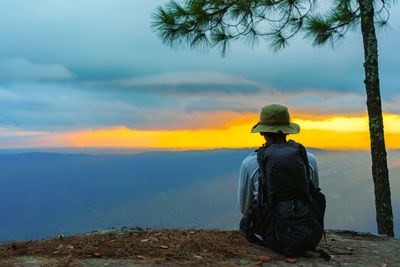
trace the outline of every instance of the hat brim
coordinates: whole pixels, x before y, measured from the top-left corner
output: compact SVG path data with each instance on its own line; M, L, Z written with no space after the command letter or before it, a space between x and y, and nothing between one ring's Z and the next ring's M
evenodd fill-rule
M259 123L252 127L251 133L263 132L278 133L279 131L283 133L284 134L298 134L300 131L300 126L296 123L291 123L287 125L275 125L271 126L263 125Z

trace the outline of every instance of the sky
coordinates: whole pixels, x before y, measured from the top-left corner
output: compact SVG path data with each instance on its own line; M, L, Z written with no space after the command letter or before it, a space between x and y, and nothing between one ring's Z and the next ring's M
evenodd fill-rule
M301 133L289 137L309 147L336 149L366 149L370 146L364 84L362 39L359 32L350 33L334 47L315 48L300 36L291 41L287 48L274 55L265 42L253 47L241 42L232 43L225 58L216 50L205 51L185 49L172 49L162 44L151 28L151 15L157 7L168 2L163 0L1 0L0 8L0 149L59 147L108 147L188 149L257 147L264 141L258 134L250 134L251 127L258 122L259 112L264 105L279 103L288 106L293 121L301 125ZM385 123L386 142L389 148L400 148L400 82L399 78L400 7L395 5L391 9L389 26L378 31L381 88Z

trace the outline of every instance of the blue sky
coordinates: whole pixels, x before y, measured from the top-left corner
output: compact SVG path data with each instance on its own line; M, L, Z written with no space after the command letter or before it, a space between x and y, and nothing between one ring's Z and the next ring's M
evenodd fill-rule
M274 55L264 43L252 48L242 43L234 43L224 59L216 49L206 52L195 50L173 50L163 45L150 26L151 15L158 6L167 2L159 0L40 0L35 1L11 0L1 0L0 8L0 130L0 146L23 132L35 134L39 132L68 132L83 129L95 129L122 125L134 129L159 129L196 128L196 120L202 121L199 114L225 110L237 112L256 112L265 104L280 102L288 105L293 112L313 114L362 114L366 112L363 82L363 51L360 33L350 33L345 40L340 41L335 48L313 48L311 44L300 37L292 40L289 47ZM400 6L394 6L391 10L390 26L378 33L382 92L385 112L400 114L399 71L400 54L397 49L400 42Z

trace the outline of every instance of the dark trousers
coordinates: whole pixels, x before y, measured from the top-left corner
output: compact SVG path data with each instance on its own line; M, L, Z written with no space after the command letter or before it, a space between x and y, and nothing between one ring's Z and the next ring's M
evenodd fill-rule
M244 215L241 220L240 223L240 230L244 233L246 240L247 240L252 243L256 243L262 245L263 245L263 241L256 236L253 230L252 225L251 217L247 215Z

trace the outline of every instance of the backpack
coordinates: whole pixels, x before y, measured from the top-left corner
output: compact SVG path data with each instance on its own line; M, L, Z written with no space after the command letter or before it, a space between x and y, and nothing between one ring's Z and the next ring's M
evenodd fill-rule
M254 202L251 214L252 224L254 232L262 236L264 241L264 245L284 254L289 257L300 255L309 250L314 250L319 243L324 233L324 227L323 223L326 204L325 197L320 191L314 187L311 181L307 153L305 149L302 145L290 140L283 144L267 144L257 150L257 159L259 166L260 174L258 199Z

